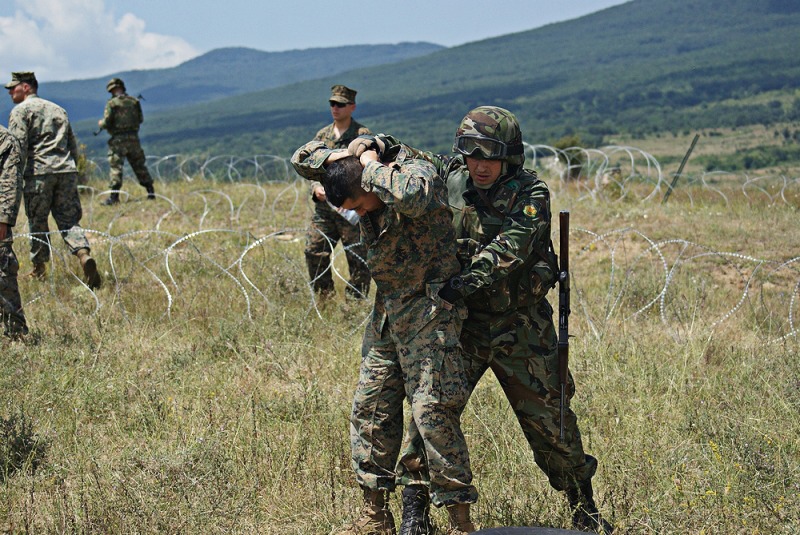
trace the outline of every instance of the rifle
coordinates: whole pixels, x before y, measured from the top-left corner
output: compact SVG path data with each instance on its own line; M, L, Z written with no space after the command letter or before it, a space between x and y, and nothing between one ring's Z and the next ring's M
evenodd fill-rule
M569 254L569 211L565 210L559 213L560 231L560 248L559 252L560 262L560 269L558 274L559 294L559 321L558 344L558 360L560 387L560 406L559 410L560 424L560 439L563 443L565 436L565 422L566 398L568 386L568 366L569 340L568 317L570 313Z

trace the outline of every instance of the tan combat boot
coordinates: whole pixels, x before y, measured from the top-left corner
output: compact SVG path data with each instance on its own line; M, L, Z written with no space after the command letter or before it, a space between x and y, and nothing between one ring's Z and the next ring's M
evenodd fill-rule
M337 535L396 535L395 521L391 512L388 506L388 491L364 489L364 505L362 509L362 516L357 520L348 528L337 533Z
M81 264L84 275L84 282L92 289L98 289L102 284L102 279L97 269L96 262L90 255L88 249L82 248L77 251L76 254Z
M449 529L447 532L448 535L464 535L475 532L477 529L470 519L470 506L469 502L464 504L454 504L446 506L450 524Z
M39 280L44 280L46 277L46 263L34 263L32 271L28 272L26 275L27 277Z

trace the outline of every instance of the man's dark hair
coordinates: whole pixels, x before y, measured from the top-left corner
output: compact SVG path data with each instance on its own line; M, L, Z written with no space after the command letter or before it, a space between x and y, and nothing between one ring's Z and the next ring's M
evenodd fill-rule
M359 159L354 156L348 156L331 163L326 169L326 177L324 183L324 187L325 193L329 201L336 207L341 207L347 198L354 200L361 196L365 192L361 187L361 177L363 169Z

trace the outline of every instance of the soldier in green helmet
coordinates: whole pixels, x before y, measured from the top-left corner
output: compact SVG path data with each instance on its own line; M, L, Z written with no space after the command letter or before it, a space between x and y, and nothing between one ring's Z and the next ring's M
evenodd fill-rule
M402 146L434 164L447 183L449 201L453 214L461 269L438 294L446 303L466 303L469 312L460 336L471 391L490 367L510 402L539 467L546 473L553 488L565 492L573 511L572 525L577 529L612 533L613 527L600 515L594 501L591 480L597 469L597 459L585 454L575 412L565 409L565 439L560 441L560 383L558 369L557 336L546 294L557 280L558 264L551 243L551 212L548 186L532 172L523 168L525 156L520 127L514 114L496 106L482 106L469 111L457 129L453 149L455 156L442 156ZM397 471L398 482L404 484L401 535L433 534L428 513L428 480L426 459L412 419ZM375 143L383 151L392 151L399 142L390 136L358 140L348 147L354 155ZM568 399L574 395L574 383L570 373Z
M113 205L119 203L119 194L123 181L123 164L127 159L136 176L138 181L146 190L148 199L155 199L153 180L146 165L146 158L141 145L138 134L140 126L143 121L143 115L139 99L127 94L124 82L119 78L113 78L107 83L106 90L112 95L105 106L104 116L98 123L100 129L106 129L111 136L108 142L108 158L110 169L110 182L109 187L111 194L102 204L107 205Z

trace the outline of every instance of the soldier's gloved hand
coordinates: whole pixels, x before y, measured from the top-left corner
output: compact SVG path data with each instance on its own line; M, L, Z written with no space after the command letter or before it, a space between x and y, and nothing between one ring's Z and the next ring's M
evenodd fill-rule
M9 225L5 223L0 223L0 241L5 241L8 235L8 233Z
M439 290L438 295L442 300L450 304L455 304L462 298L462 294L457 290L464 286L461 277L454 277Z
M347 149L349 154L360 158L361 154L369 150L375 150L380 155L382 154L385 148L385 144L377 137L370 135L360 135L349 144Z

